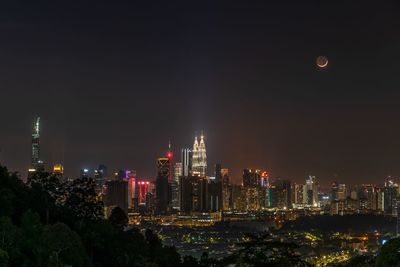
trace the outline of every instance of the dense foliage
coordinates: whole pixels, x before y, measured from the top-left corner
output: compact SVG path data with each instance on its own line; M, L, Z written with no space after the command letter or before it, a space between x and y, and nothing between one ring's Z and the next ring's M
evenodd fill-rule
M110 220L103 220L103 205L96 197L93 180L85 178L63 183L54 176L47 173L39 173L29 179L26 185L15 174L9 173L6 168L0 166L0 267L7 266L50 266L54 267L75 266L177 266L184 264L180 256L174 248L163 246L157 236L148 230L144 235L136 229L126 231L122 230L128 219L117 209L112 212Z

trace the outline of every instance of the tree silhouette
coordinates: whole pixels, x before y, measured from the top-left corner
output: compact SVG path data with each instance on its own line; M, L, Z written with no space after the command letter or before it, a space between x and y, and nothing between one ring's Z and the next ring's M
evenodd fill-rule
M109 220L112 224L121 228L122 228L127 225L128 221L128 218L124 211L119 207L115 207L111 212L111 214L109 218Z

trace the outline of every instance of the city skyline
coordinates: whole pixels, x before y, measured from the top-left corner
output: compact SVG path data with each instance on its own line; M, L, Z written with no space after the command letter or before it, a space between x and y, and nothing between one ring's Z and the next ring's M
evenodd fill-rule
M205 139L204 131L201 132L199 143L197 132L194 136L195 141L192 148L175 148L179 153L176 154L169 139L167 148L158 156L156 166L157 173L159 173L159 164L160 160L168 160L169 169L168 182L179 181L179 174L183 176L194 175L200 177L205 177L209 178L214 176L221 175L216 173L216 167L221 171L221 163L215 163L210 165L207 161ZM41 133L40 117L36 117L33 123L31 145L31 161L27 170L10 170L19 172L23 180L25 177L25 172L32 173L38 171L45 171L57 173L61 170L62 175L70 179L78 178L78 174L68 175L68 173L77 173L81 176L96 178L99 168L108 168L104 163L98 163L93 166L84 166L77 170L65 172L63 162L46 162L40 157L41 145L40 137ZM317 179L317 183L323 191L328 189L335 184L346 184L349 186L368 185L369 183L364 181L358 184L344 181L335 176L333 180L326 184L321 183L320 179L311 173L299 179L293 179L289 177L282 177L278 175L272 176L269 169L257 167L250 167L246 166L241 168L241 174L237 177L230 177L232 183L246 185L246 172L253 170L260 174L263 173L268 179L287 180L300 185L304 179ZM117 168L111 169L107 176L102 170L102 178L112 179L117 175L134 172L134 176L142 180L146 179L156 183L158 174L146 176L139 174L129 166L125 166ZM382 185L389 181L398 181L398 177L387 176L382 180L371 182L372 185ZM178 164L179 173L176 174L175 167ZM224 166L228 171L230 166ZM187 162L183 165L182 166L182 162Z
M233 181L238 183L243 168L257 168L270 170L272 176L301 181L309 174L315 175L322 184L329 185L334 179L347 184L373 183L389 176L400 177L400 166L398 157L400 126L397 122L400 112L395 99L399 96L396 60L400 55L398 2L389 0L383 5L373 2L338 4L322 3L306 4L293 1L289 4L265 3L192 4L179 5L175 3L156 5L133 3L109 6L100 2L97 6L54 3L48 7L31 4L23 6L8 2L1 10L0 29L5 37L0 46L0 86L6 99L1 105L2 121L0 146L2 162L12 170L25 170L29 167L31 125L34 117L41 115L41 158L50 164L63 162L67 176L77 176L79 169L105 163L110 169L133 168L146 177L155 177L155 159L162 154L170 138L178 156L181 148L191 146L197 130L206 132L207 156L209 164L219 163L229 168ZM322 55L330 61L326 69L317 68L316 61Z

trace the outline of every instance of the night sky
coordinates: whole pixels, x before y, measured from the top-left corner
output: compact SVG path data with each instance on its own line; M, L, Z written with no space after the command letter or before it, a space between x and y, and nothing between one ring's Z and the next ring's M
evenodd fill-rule
M380 182L388 175L400 177L400 69L397 62L400 58L400 1L214 1L214 5L201 1L176 2L128 4L115 1L72 4L62 0L47 6L36 1L26 4L15 0L0 4L0 64L1 120L0 135L1 161L11 169L25 173L30 163L30 139L34 117L40 115L42 119L42 158L48 164L63 162L68 176L77 176L82 167L94 168L100 163L106 164L110 171L120 168L136 169L139 176L155 178L155 158L164 154L170 138L177 157L179 148L192 146L195 133L205 132L209 167L218 162L230 169L233 180L238 181L244 167L267 168L273 177L287 178L300 182L309 174L315 174L323 186L335 179L345 183ZM329 67L323 71L316 67L315 60L320 54L329 57Z

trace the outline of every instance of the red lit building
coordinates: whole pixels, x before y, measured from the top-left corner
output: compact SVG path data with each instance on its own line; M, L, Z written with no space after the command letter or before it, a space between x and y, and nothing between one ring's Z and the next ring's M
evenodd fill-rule
M146 195L149 191L150 186L150 182L148 181L139 181L137 185L138 187L138 200L139 204L145 204L146 202Z

